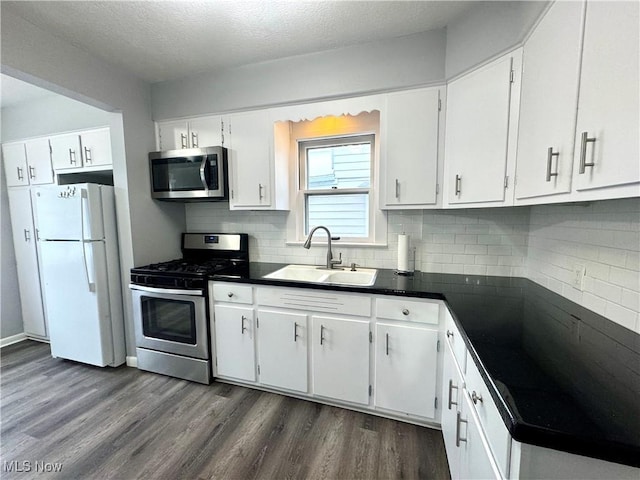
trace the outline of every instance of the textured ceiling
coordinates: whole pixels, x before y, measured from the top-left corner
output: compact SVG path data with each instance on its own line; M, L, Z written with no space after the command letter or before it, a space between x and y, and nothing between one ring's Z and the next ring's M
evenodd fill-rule
M233 0L187 1L22 1L12 2L3 0L0 5L3 11L7 10L86 51L124 69L149 82L156 82L189 76L199 72L238 66L405 35L444 27L474 2L466 1L244 1Z

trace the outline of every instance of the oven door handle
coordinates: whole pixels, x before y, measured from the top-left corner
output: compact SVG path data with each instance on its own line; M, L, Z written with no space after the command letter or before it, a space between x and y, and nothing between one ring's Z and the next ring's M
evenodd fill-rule
M150 293L169 294L177 295L194 296L203 296L203 291L200 289L177 289L161 288L142 286L134 284L129 284L129 288L133 290L137 290Z

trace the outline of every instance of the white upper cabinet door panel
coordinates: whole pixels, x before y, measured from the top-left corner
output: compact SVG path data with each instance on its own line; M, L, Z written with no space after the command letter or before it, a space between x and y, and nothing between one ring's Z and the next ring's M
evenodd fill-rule
M27 157L29 180L32 185L40 185L53 183L54 179L51 161L50 147L48 138L41 138L32 140L25 142L26 153Z
M571 188L573 153L579 74L584 2L555 2L524 44L521 100L518 141L516 198L520 199L569 192Z
M486 203L505 203L505 194L510 126L512 77L519 76L521 57L521 51L516 51L462 77L448 85L446 120L445 147L445 180L446 198L449 204Z
M639 18L640 2L587 2L576 136L574 168L577 181L576 190L586 190L640 182L640 177L639 72L640 47Z
M8 187L29 185L29 178L27 170L26 152L24 143L17 143L2 145L3 160L4 164L7 185Z
M203 148L213 146L223 146L223 118L220 116L209 116L201 118L194 119L189 122L189 143L191 148Z
M77 132L72 134L68 134L53 136L49 138L51 149L51 159L54 170L58 170L83 167L80 145L80 136Z
M188 124L186 120L174 121L162 122L158 124L158 146L161 151L174 150L189 148Z
M439 88L433 88L397 93L388 94L386 112L384 116L384 173L382 177L385 189L383 206L421 206L435 204L437 199L438 165Z
M112 155L110 133L108 128L99 129L85 132L81 134L82 153L85 167L112 165Z

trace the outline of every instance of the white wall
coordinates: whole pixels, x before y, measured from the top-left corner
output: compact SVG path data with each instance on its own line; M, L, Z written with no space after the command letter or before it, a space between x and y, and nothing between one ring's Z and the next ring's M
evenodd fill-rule
M153 118L156 120L230 111L282 104L298 103L332 97L351 96L377 91L390 90L443 82L445 78L445 29L439 29L383 41L374 42L250 65L218 72L207 72L184 79L159 83L152 85Z
M484 62L488 59L519 45L549 3L545 1L485 1L475 2L475 6L453 22L447 26L446 51L446 77L450 78Z
M532 207L528 249L528 275L531 279L560 294L640 334L640 198L594 202L586 205L553 205ZM570 285L575 264L586 266L586 275L583 292Z
M122 139L120 152L114 152L114 173L122 271L125 285L132 266L179 256L179 234L184 228L184 209L182 205L162 204L151 200L147 152L154 150L155 143L150 103L150 88L148 84L27 22L19 17L3 9L1 21L2 38L1 47L2 72L52 91L106 110L122 113L122 122L112 134ZM134 342L130 295L125 286L125 310L128 354L134 354Z
M6 182L3 165L0 169L0 289L0 340L23 332L23 324L18 285L16 264L10 219Z

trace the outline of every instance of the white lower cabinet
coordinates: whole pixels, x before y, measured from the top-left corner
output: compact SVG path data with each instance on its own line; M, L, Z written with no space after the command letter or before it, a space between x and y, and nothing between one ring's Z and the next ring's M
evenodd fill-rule
M259 382L268 386L301 392L308 393L308 318L306 314L276 310L257 309L257 326L258 364Z
M436 410L437 348L439 331L423 328L385 323L377 323L376 328L375 369L375 406L413 416L434 418Z
M369 401L369 321L325 316L312 316L312 349L313 393L322 396L344 401L367 405Z
M255 335L254 308L222 305L215 305L214 312L216 371L218 376L233 378L245 381L255 382L256 378L255 367L255 346L254 341Z

